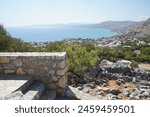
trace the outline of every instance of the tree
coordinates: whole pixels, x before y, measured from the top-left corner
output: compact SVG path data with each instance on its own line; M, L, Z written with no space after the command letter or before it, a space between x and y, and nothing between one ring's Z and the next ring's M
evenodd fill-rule
M57 52L61 52L65 51L67 54L67 60L68 70L76 73L77 74L82 75L85 71L87 69L90 67L91 67L95 65L97 60L99 59L98 54L98 48L97 50L93 49L91 49L93 48L91 45L92 48L89 49L89 47L87 50L87 44L83 45L85 44L72 44L70 45L64 42L55 42L51 44L48 47L48 51L55 52L55 51Z

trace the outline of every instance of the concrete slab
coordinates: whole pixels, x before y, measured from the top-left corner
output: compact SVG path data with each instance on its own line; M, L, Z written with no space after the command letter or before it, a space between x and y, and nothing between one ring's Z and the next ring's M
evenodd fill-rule
M28 85L29 85L33 82L30 80L30 78L24 76L23 78L23 76L9 75L0 75L0 97L2 98L14 92L19 90L24 91Z
M7 56L5 57L10 56L15 56L13 57L22 56L39 56L37 57L42 56L51 56L62 57L66 55L66 52L0 52L0 56Z
M45 88L44 84L36 84L32 85L28 91L29 92L25 92L27 93L22 97L26 100L39 100L39 99L43 92L44 92Z
M77 99L84 100L99 100L99 98L94 96L92 96L83 92L84 91L80 91L75 88L71 86L68 86L69 90L73 92L70 92L73 93L76 97ZM71 94L71 95L72 95L73 94Z

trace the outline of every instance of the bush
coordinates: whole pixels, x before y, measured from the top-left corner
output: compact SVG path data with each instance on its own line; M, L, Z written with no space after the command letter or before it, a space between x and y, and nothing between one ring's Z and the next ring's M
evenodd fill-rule
M80 44L72 44L70 45L64 42L55 42L51 44L48 47L48 51L53 52L63 52L63 51L67 52L67 60L68 70L71 71L72 71L80 75L82 75L85 71L87 69L90 67L94 66L95 65L97 60L99 59L98 54L98 50L96 49L92 50L94 49L90 49L88 48L87 50L87 44L85 47L83 43L82 45Z
M1 24L0 26L0 52L21 52L34 51L33 47L30 45L25 43L21 40L20 39L12 38L4 28Z
M138 62L134 61L132 61L131 66L133 68L138 68Z

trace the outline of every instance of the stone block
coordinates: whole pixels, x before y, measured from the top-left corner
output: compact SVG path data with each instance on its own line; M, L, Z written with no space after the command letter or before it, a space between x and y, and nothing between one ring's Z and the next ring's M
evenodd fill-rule
M28 69L27 72L28 75L34 75L35 73L34 69Z
M48 67L44 67L43 70L47 73L49 69Z
M4 73L7 74L14 74L15 72L15 70L4 70Z
M8 57L4 56L0 56L0 64L6 64L10 62L10 59Z
M65 88L67 85L67 78L68 77L64 76L63 77L59 79L58 83L61 88Z
M60 75L61 76L65 75L65 74L67 71L67 67L65 67L65 68L61 70L57 70L57 73L55 73L59 76Z
M56 57L55 56L51 56L51 60L55 60Z
M66 53L64 52L65 53L57 54L56 56L56 60L61 60L66 59Z
M34 85L30 88L30 90L22 97L26 100L38 100L42 94L45 89L44 84L36 84Z
M59 80L58 79L57 76L52 76L51 79L53 79L51 80L55 82Z
M48 65L49 69L55 69L57 66L56 62L53 60L52 59L49 63L49 67Z
M3 66L4 70L14 70L15 69L14 65L10 64L4 64Z
M18 75L25 75L25 71L24 73L23 68L17 68L16 73Z
M14 60L18 58L14 56L10 56L9 59L12 60Z
M62 61L58 63L58 68L63 69L66 67L66 60L62 60Z
M30 91L32 90L29 91L23 96L24 100L38 100L40 97L38 91Z
M52 70L48 70L50 71L48 72L50 75L54 75L55 74L55 70L54 69L50 69Z
M19 59L17 59L13 61L13 65L17 67L21 67L22 65L22 61Z

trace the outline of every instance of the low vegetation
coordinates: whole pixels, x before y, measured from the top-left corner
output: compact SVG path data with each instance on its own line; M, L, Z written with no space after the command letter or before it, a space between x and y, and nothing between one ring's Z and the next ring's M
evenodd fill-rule
M99 59L99 50L94 47L93 45L89 44L88 43L89 46L86 45L88 44L82 45L84 44L79 45L81 44L72 44L70 45L64 42L57 42L50 44L48 47L48 51L53 52L59 52L63 51L67 52L68 64L69 71L75 72L75 73L79 74L83 74L86 69L95 65L97 60Z
M19 39L13 38L9 35L2 25L0 25L0 52L57 52L55 51L60 52L64 51L67 52L67 57L68 61L67 62L68 66L68 70L76 73L81 75L82 74L84 73L87 68L94 66L97 60L101 59L105 59L113 61L116 61L120 59L124 59L133 61L132 63L132 67L137 67L138 62L149 62L150 64L150 48L149 46L145 46L139 45L140 46L134 45L133 45L130 47L126 47L106 48L99 48L93 47L95 46L90 43L85 43L79 44L77 43L73 44L69 44L62 41L60 42L55 42L48 45L48 47L33 47L29 44L26 43ZM139 50L140 52L140 54L135 53L135 50ZM148 39L144 38L148 41L149 41L149 37Z

